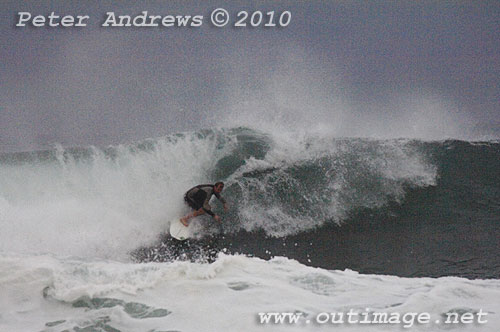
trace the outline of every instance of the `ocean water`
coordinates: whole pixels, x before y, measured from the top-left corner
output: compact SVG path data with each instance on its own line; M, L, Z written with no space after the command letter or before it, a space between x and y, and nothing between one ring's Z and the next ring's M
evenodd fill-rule
M351 331L424 330L497 331L500 324L500 225L500 141L485 141L339 138L321 134L283 135L241 127L173 134L135 143L105 147L55 147L49 150L0 154L0 331L230 331L347 330ZM225 180L224 196L231 206L226 214L216 200L211 203L223 219L221 227L205 216L193 220L194 239L181 243L168 237L168 222L188 211L181 197L192 185ZM431 317L428 323L397 322L382 324L323 322L327 314L346 313L351 310L359 315L425 313ZM301 316L297 323L261 322L262 314L287 313ZM474 322L445 323L447 316L474 317Z

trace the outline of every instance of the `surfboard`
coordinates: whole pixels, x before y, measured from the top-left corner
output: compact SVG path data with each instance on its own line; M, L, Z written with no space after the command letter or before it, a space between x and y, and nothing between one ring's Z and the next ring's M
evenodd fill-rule
M171 236L176 239L182 241L188 239L190 236L190 232L189 227L184 226L181 222L179 218L170 222L170 227L169 231Z

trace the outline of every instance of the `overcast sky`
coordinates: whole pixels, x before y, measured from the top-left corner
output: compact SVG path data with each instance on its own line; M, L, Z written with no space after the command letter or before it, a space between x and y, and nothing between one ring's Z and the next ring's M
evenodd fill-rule
M431 132L431 137L459 136L461 130L487 135L499 129L500 113L500 1L492 1L146 1L2 1L0 23L0 151L37 149L58 142L64 145L115 144L202 128L250 123L265 116L267 120L292 119L290 126L332 124L328 128L340 136L383 136L389 123L394 136L402 136L413 130L417 137ZM203 25L196 28L113 28L101 26L108 11L121 15L137 15L144 11L151 15L203 15ZM280 28L215 28L210 23L210 12L219 7L225 8L233 18L239 10L283 13L287 9L292 15L290 25ZM85 28L45 27L15 27L19 12L29 12L33 15L49 15L53 10L56 15L90 15Z

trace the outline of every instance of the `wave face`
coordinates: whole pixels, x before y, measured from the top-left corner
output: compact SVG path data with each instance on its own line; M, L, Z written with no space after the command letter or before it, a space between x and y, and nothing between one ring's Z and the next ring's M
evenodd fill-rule
M336 138L317 135L270 134L245 128L233 128L177 134L133 144L100 148L57 148L39 152L0 155L0 250L5 252L70 254L82 257L125 259L137 247L152 245L168 227L168 221L188 211L181 200L184 192L196 184L222 180L226 182L225 195L232 207L224 217L223 229L226 236L222 245L231 250L261 256L284 255L311 264L331 268L346 266L363 271L414 275L457 274L492 277L499 272L485 266L500 266L492 254L486 254L495 247L500 213L500 144L496 142L473 143L460 141L385 140ZM218 228L202 217L194 221L200 238L216 233ZM446 253L435 269L429 267L437 259L430 249ZM423 256L425 262L412 269L402 265L409 261L420 262ZM463 260L473 263L473 271L464 270ZM395 259L387 266L381 258L388 256ZM216 211L220 211L218 203L213 202Z

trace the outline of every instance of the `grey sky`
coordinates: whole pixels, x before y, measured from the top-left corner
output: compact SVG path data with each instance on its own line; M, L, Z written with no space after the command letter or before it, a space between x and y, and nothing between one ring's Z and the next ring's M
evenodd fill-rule
M356 136L381 136L390 121L393 136L404 136L410 130L432 133L431 137L461 136L460 131L472 132L479 137L497 131L500 118L500 1L233 1L33 1L5 1L1 3L0 34L0 151L37 149L56 142L69 145L106 144L124 142L217 125L245 124L263 116L296 120L294 126L328 122L335 123L330 129L339 135ZM239 10L290 11L293 19L287 28L214 28L209 23L209 12L221 6L234 16ZM107 10L120 15L136 15L145 10L152 15L204 15L203 26L195 28L101 28ZM18 11L27 11L33 14L90 15L86 28L54 28L14 27ZM445 128L451 121L456 125L453 129Z

